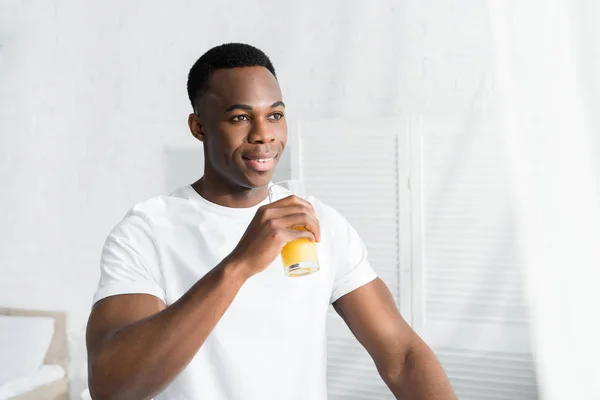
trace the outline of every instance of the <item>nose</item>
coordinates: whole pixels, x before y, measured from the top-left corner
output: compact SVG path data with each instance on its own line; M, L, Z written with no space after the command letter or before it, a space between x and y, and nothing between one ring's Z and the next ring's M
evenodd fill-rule
M268 126L268 122L256 121L253 125L250 133L248 139L250 143L255 144L265 144L270 143L275 141L275 135L271 127Z

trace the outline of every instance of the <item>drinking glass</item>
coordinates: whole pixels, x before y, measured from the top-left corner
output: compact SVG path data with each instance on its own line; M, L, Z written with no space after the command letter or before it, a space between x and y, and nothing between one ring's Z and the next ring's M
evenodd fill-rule
M285 274L290 277L296 277L308 275L319 270L319 265L317 257L317 244L306 238L299 238L288 243L282 248L281 255ZM269 199L271 203L289 196L294 195L301 198L306 199L306 194L304 186L302 182L298 180L287 180L272 185L269 189ZM293 229L303 230L307 228L299 226Z

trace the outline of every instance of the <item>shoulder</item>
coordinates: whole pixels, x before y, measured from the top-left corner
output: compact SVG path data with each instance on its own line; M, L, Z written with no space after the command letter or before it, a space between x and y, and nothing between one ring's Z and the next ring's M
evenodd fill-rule
M322 227L325 226L331 229L337 230L342 229L346 229L349 225L347 220L338 210L322 201L317 198L310 196L307 200L311 203L316 213L320 223Z
M190 200L187 195L186 188L181 188L168 195L160 195L151 197L137 203L132 207L128 211L119 225L146 225L152 228L166 220L170 220L175 216L179 215L182 210L189 206Z
M308 199L314 207L321 229L322 236L331 238L334 242L345 246L344 248L350 247L353 248L363 248L364 244L359 234L352 224L337 210L333 207L313 197L309 197Z

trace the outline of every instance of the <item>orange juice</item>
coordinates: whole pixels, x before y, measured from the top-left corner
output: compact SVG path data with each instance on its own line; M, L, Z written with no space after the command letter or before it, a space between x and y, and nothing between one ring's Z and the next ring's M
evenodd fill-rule
M317 258L317 250L316 243L306 238L300 238L288 243L282 248L281 255L285 273L291 277L296 277L310 274L319 270L319 266ZM304 230L304 227L296 227L293 229Z
M284 267L287 267L309 261L313 262L317 262L317 255L316 244L310 240L305 238L301 238L288 243L283 248L281 252L282 259Z

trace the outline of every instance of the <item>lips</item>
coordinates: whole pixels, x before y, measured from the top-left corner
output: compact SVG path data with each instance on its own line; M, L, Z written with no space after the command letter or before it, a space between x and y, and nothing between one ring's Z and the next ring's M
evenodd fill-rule
M276 160L279 154L275 153L276 154L250 154L242 156L245 163L249 168L257 172L264 172L269 170L275 166Z

